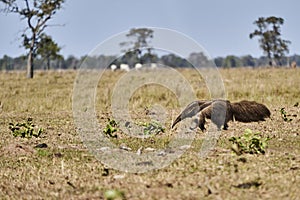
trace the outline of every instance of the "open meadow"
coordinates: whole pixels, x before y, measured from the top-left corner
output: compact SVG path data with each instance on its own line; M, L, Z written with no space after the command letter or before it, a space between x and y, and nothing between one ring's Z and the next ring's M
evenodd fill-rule
M88 150L77 133L73 118L72 103L74 84L77 71L36 71L34 79L27 79L24 72L0 72L0 199L139 199L300 199L300 167L300 69L278 68L236 68L232 69L220 69L227 97L231 101L250 100L265 104L271 110L271 118L263 122L243 123L230 121L228 130L223 130L213 151L206 158L200 158L198 154L206 133L198 129L193 142L187 151L167 167L142 173L126 173L101 164ZM138 89L129 100L131 117L139 123L146 123L149 110L153 104L160 104L168 113L164 127L164 131L146 139L130 138L118 130L105 136L118 146L126 145L128 151L137 152L141 149L164 149L175 133L170 128L171 123L181 110L173 93L159 85L147 85ZM105 127L112 118L110 103L114 85L125 72L117 71L108 71L103 74L97 89L96 110L98 122ZM232 149L231 137L243 136L245 129L250 129L254 132L260 132L262 137L270 138L264 154L254 154L244 153L237 155ZM178 69L189 82L199 99L210 99L210 94L201 78L193 69ZM19 123L32 123L36 132L38 127L42 128L40 136L31 138L15 137L10 127Z

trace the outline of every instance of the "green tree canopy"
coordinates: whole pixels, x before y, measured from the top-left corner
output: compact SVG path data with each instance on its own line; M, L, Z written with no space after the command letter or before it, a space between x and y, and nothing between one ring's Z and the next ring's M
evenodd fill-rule
M242 62L241 61L238 57L231 55L230 55L226 57L223 64L223 67L229 68L233 67L237 67L242 66Z
M46 61L48 71L50 68L50 61L56 59L62 59L62 57L59 53L60 49L61 49L58 45L58 44L53 41L51 37L45 34L42 34L38 49L37 50L37 55L40 55L43 61Z
M142 63L143 59L142 58L142 54L145 49L148 55L148 56L152 54L151 52L151 48L150 44L153 37L153 32L155 32L151 29L145 28L132 28L127 35L128 41L126 41L119 44L123 48L123 52L128 55L123 56L131 61L136 60L137 60ZM132 64L129 61L125 63ZM134 58L129 58L132 57Z

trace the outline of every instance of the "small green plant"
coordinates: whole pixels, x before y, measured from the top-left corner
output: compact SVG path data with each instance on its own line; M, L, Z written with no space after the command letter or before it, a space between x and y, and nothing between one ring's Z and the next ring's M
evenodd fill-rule
M243 135L239 137L232 137L228 140L232 142L232 150L238 155L240 155L244 153L255 154L264 154L267 146L267 141L271 140L270 139L269 137L265 138L263 138L259 132L253 133L251 129L246 129Z
M285 108L281 108L280 110L281 116L283 120L288 122L292 121L292 119L287 117L288 116L285 110Z
M110 137L116 137L118 136L113 133L115 132L119 129L118 128L117 129L118 125L116 121L112 119L108 119L108 124L107 122L106 128L103 129L103 133Z
M161 132L164 133L165 129L160 123L156 121L154 121L150 122L140 123L140 125L144 127L143 132L144 135L155 135Z
M106 190L104 193L104 196L106 200L115 200L119 199L117 200L125 199L124 191L123 193L122 191L115 189L108 189L110 190Z
M37 154L42 157L46 157L50 155L50 152L48 150L42 149L37 149Z
M22 123L18 123L14 124L13 123L9 123L9 129L11 130L14 137L31 138L32 136L37 137L39 137L42 133L44 130L41 128L35 128L35 125L33 124L33 120L32 118L28 118L26 122Z

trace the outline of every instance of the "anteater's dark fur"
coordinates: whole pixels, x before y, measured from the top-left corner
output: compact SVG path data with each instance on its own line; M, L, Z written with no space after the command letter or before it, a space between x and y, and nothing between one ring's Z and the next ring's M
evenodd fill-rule
M263 121L270 116L270 111L265 105L252 101L243 100L243 101L231 103L230 101L226 100L213 100L211 101L195 101L189 104L176 119L172 125L172 128L179 122L185 118L192 117L198 114L199 116L199 127L202 131L205 130L205 118L211 119L213 123L215 123L219 130L222 126L225 130L229 127L227 123L231 120L234 120L242 122L252 122Z

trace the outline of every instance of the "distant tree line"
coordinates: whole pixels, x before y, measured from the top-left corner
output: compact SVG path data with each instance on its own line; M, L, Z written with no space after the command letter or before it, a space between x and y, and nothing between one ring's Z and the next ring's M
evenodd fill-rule
M214 59L216 66L221 67L229 67L227 68L234 67L241 67L239 66L246 67L255 67L266 66L270 66L269 64L270 62L268 57L266 56L262 56L258 58L253 57L250 55L240 56L240 57L232 55L229 55L225 57L218 57ZM278 67L283 66L289 66L292 62L296 62L297 66L299 66L300 64L300 55L294 55L281 58L281 60L280 64L277 64Z
M69 56L65 59L63 56L60 56L60 57L49 61L42 58L36 58L35 63L35 69L39 70L56 69L75 69L79 66L80 58L77 58L73 56ZM0 70L26 70L27 64L27 56L23 55L20 56L15 58L9 57L11 56L4 55L0 60Z
M159 56L154 53L146 53L137 57L136 54L132 54L129 52L120 57L112 56L107 56L101 55L97 57L91 57L85 56L78 58L74 56L69 56L65 58L61 56L55 59L50 60L46 60L41 57L36 59L35 64L35 69L40 70L45 70L52 69L50 70L65 69L78 69L83 61L88 61L89 65L94 66L97 68L104 68L114 64L119 67L121 63L128 64L132 69L136 63L146 64L149 63L159 63L168 66L177 68L181 68L192 67L191 63L196 64L201 67L205 67L205 66L209 60L203 53L192 53L187 60L174 54L168 54ZM213 61L217 67L229 68L240 67L250 67L269 66L269 60L267 56L262 56L258 58L252 57L251 55L241 56L229 55L225 57L217 57L213 59ZM27 56L23 55L15 58L5 55L0 59L0 70L26 70L27 62ZM294 55L292 56L284 57L281 62L282 66L288 66L291 62L296 62L297 66L300 66L300 55Z

